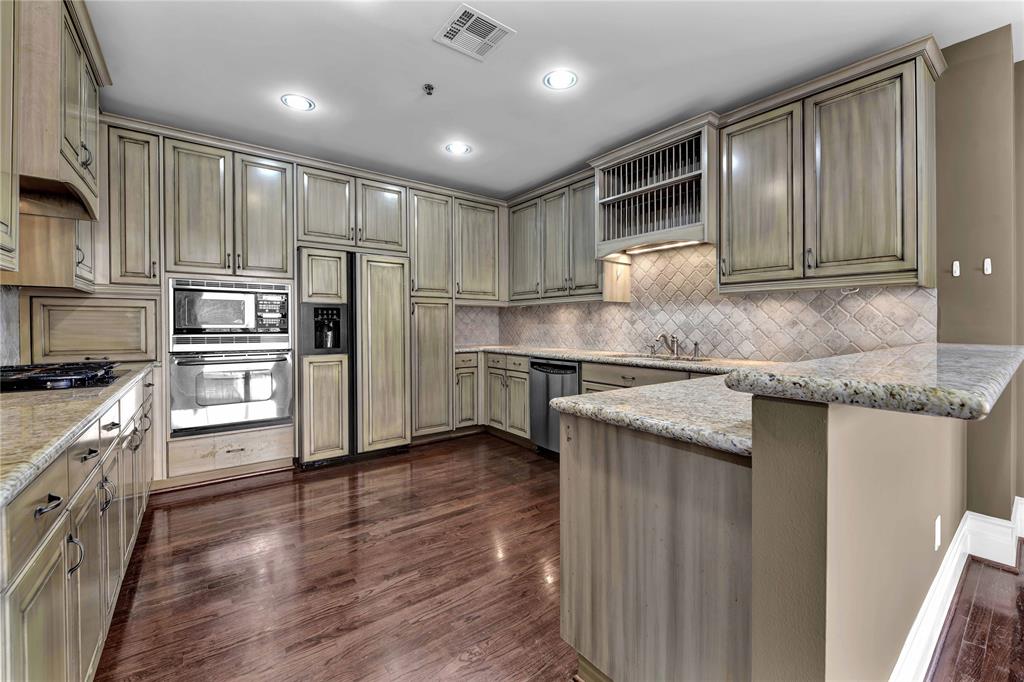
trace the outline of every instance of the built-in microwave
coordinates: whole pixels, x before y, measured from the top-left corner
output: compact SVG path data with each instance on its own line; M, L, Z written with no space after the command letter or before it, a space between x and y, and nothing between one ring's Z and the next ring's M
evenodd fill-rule
M291 348L289 320L290 285L286 283L264 283L199 279L176 277L170 280L171 301L169 326L171 330L170 352L183 352L243 350L286 350Z

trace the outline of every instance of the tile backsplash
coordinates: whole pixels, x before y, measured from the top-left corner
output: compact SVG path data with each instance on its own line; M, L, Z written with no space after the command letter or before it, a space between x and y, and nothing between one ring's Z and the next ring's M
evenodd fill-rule
M632 301L628 304L595 302L502 308L498 316L498 341L503 344L567 347L644 352L661 331L682 339L686 353L699 341L701 354L721 357L793 361L936 340L937 303L935 290L915 287L873 287L847 291L834 289L720 296L715 291L715 248L710 244L634 256L632 268ZM456 343L491 343L487 341L462 340L472 334L493 339L492 320L472 312L480 309L459 307L456 316Z
M454 334L456 346L477 345L496 345L500 343L499 334L499 309L492 307L468 306L457 306L455 315Z

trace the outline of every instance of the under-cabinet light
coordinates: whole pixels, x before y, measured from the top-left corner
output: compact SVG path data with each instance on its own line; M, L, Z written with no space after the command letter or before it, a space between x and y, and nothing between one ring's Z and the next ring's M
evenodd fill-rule
M632 249L628 249L624 252L629 255L634 255L656 251L671 249L698 244L701 242L694 240L682 241L659 244L651 246L640 247Z

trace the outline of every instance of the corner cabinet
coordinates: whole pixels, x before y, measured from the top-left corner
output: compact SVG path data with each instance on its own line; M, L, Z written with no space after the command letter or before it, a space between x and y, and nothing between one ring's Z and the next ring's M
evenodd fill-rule
M0 270L18 270L18 208L19 194L18 161L16 142L19 138L18 131L18 106L16 99L17 52L16 47L17 36L15 23L18 11L16 2L1 2L0 7Z
M412 418L413 422L412 435L416 436L449 431L453 429L451 380L453 369L453 303L449 300L414 299L412 303Z
M410 390L411 381L410 344L409 264L406 258L359 254L357 285L357 327L359 356L357 386L359 405L358 452L366 452L405 445L411 440Z
M841 286L896 285L935 286L934 83L946 67L936 43L930 37L768 98L780 103L767 111L750 106L722 117L730 123L721 129L721 205L719 269L719 290L724 293Z
M411 264L411 292L414 297L452 297L452 264L453 202L452 197L415 190L409 192L410 204Z
M109 182L108 193L109 244L110 252L110 280L112 284L151 285L158 286L160 237L159 141L156 136L119 128L109 128L107 161Z
M464 200L455 199L455 298L465 300L498 300L499 260L499 230L498 217L499 211L497 206Z

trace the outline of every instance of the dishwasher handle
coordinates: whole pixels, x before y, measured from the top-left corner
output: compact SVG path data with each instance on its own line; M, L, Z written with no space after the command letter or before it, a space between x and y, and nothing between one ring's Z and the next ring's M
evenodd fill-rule
M545 374L558 375L565 375L576 374L578 371L576 367L543 363L531 363L529 368Z

